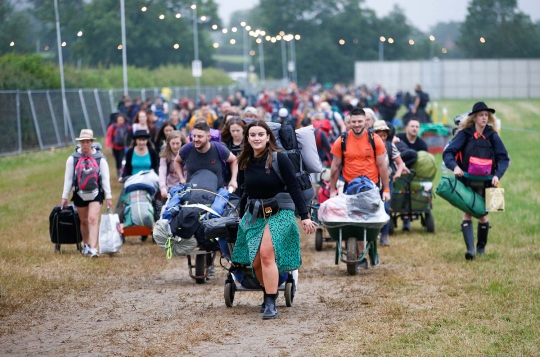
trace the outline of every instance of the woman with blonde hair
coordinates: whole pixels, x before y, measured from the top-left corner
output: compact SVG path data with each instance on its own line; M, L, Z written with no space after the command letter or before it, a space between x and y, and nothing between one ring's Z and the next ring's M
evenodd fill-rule
M178 153L181 147L187 143L187 140L183 133L177 130L174 130L167 136L165 148L160 155L159 172L159 185L162 199L166 200L169 190L180 183L180 179L174 169L174 160Z
M461 122L457 133L443 153L443 159L446 167L454 172L458 179L484 198L486 188L498 186L500 180L509 166L510 161L508 153L497 131L497 126L494 115L495 110L490 108L483 102L477 102L466 119ZM485 252L487 242L489 227L488 214L479 219L478 224L476 254L474 247L474 235L471 216L463 211L462 231L467 249L464 257L468 260L473 260L477 254L482 256Z

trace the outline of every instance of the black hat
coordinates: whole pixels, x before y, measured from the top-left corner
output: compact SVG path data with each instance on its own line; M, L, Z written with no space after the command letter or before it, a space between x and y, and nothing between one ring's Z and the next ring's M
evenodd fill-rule
M150 134L145 130L137 130L133 135L133 139L142 138L146 138L146 139L150 138Z
M491 108L487 108L489 107L483 102L478 102L476 103L475 103L472 110L469 114L470 115L474 114L481 111L488 111L494 114L495 112L495 110Z

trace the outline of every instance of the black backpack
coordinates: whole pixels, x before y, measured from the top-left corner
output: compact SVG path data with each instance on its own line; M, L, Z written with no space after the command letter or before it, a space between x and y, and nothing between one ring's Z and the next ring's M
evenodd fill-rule
M495 155L493 147L491 143L491 137L496 131L491 131L484 135L477 132L470 136L468 138L467 142L464 147L456 156L456 162L462 170L471 175L478 176L489 176L495 173L496 169Z

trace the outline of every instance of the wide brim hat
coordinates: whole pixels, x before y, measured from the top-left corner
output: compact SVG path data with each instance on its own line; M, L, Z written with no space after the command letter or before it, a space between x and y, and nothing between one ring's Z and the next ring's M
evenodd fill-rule
M147 139L151 137L151 135L145 130L137 130L133 135L133 139L141 138L145 138Z
M87 140L95 140L97 139L93 137L93 130L89 129L82 129L78 138L74 139L78 141Z
M386 131L390 132L390 129L384 120L376 120L372 128L374 132L381 131Z
M492 113L493 115L495 112L495 110L491 108L490 108L483 102L479 102L475 103L472 110L469 114L470 115L472 115L478 112L483 111L487 111Z

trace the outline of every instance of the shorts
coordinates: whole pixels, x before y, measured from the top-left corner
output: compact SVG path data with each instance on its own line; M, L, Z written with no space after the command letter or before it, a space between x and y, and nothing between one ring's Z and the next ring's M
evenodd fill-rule
M101 206L103 203L104 197L104 193L100 192L94 199L90 201L86 201L82 200L80 196L76 193L74 192L72 199L73 203L76 207L88 207L90 202L99 202Z

